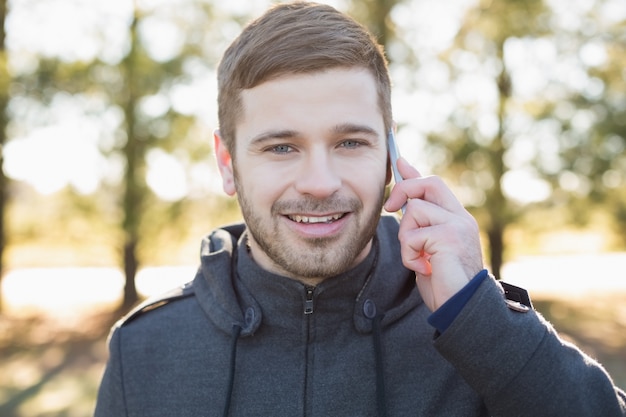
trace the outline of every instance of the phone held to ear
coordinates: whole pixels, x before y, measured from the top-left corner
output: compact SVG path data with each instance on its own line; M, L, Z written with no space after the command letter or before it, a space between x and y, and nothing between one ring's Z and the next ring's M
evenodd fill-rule
M403 178L399 172L397 165L397 161L400 156L397 144L395 137L394 130L390 129L388 137L387 145L388 143L389 156L393 173L394 179L397 184L403 180ZM406 205L403 205L401 210L403 215L405 213Z
M387 142L389 151L389 156L392 168L394 179L397 184L403 180L403 178L399 171L397 167L397 161L400 156L395 136L393 129L390 129ZM420 256L426 259L427 263L431 257L422 249L420 252ZM402 214L404 215L406 210L406 202L401 209Z

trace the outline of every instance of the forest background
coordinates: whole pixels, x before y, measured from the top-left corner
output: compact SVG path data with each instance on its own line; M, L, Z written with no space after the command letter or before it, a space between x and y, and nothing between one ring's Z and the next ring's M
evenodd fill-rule
M106 355L104 337L113 320L144 297L193 277L200 239L214 227L240 219L236 201L223 195L212 154L212 130L217 127L215 67L223 51L250 18L259 14L271 3L264 0L115 0L95 2L86 0L0 0L0 278L0 414L4 416L49 415L89 415ZM535 289L536 306L563 333L605 364L621 386L626 386L626 140L626 3L622 0L341 0L327 1L367 25L387 49L394 86L393 103L401 153L424 173L442 175L482 226L486 260L496 277Z

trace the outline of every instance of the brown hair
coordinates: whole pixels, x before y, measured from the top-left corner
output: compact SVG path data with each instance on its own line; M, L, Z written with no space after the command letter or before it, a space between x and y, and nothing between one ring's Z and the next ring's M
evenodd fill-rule
M221 135L233 158L234 154L235 126L242 112L240 92L252 88L266 81L286 74L309 73L340 67L360 67L369 70L376 79L380 106L386 130L392 125L391 102L391 88L386 59L382 48L368 31L360 24L330 6L314 3L297 1L272 7L263 15L249 24L227 49L218 67L218 115Z

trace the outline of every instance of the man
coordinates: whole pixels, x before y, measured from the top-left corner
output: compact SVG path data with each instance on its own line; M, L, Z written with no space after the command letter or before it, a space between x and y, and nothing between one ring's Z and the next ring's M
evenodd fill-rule
M476 223L438 177L423 177L401 158L397 166L405 180L396 185L385 202L384 191L391 178L386 135L393 127L390 100L390 83L383 51L360 25L328 6L306 3L277 5L247 27L226 51L218 70L220 130L215 132L215 150L225 192L238 197L245 223L216 230L202 242L200 269L192 282L177 291L141 306L115 326L110 337L110 355L96 406L96 416L568 416L626 416L626 395L615 387L601 366L557 337L553 329L532 309L523 292L507 286L507 293L484 269ZM380 213L383 208L390 213L405 208L402 219Z

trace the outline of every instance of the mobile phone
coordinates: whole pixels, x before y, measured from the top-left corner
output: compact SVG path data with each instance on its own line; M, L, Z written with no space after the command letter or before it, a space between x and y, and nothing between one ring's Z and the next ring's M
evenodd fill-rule
M388 145L389 155L395 182L398 183L403 180L403 179L397 168L397 161L400 156L394 132L392 127L389 132L388 137Z
M393 128L389 131L387 143L388 144L389 156L391 164L393 174L396 184L402 181L403 178L399 171L397 167L397 161L400 156ZM403 215L405 213L406 205L407 204L403 205L401 210Z

